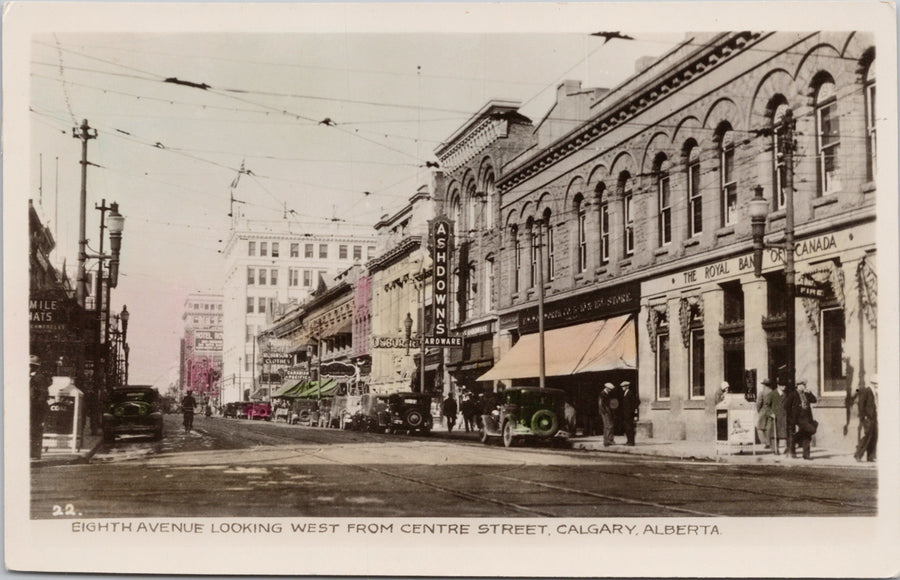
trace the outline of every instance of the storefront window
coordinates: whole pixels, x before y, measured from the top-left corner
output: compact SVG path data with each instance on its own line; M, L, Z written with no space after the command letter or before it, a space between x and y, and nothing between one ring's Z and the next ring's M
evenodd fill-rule
M657 400L669 400L670 396L669 354L669 334L657 334L656 366L657 384L656 383Z
M821 330L820 337L822 385L825 393L844 392L846 387L846 378L843 367L843 345L845 338L844 310L839 307L821 310Z
M704 358L705 346L704 333L702 329L691 330L690 347L690 374L691 398L703 398L705 394Z

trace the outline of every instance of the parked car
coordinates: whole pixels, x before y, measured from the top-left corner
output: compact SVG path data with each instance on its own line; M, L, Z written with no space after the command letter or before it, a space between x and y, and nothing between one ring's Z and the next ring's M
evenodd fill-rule
M546 442L554 440L566 440L570 434L562 428L564 424L564 414L565 392L558 389L542 389L538 387L510 387L500 393L497 407L489 412L485 409L482 418L481 441L488 444L491 437L501 437L505 446L509 447L520 441L529 439Z
M151 436L155 441L163 438L163 419L160 398L158 391L150 387L122 387L113 390L106 404L102 419L103 438L107 443L115 440L116 436L124 434L146 434Z
M269 403L257 402L245 402L240 413L246 418L251 420L258 419L266 420L266 421L270 420L272 413L271 405Z
M242 403L238 402L230 402L225 405L223 409L223 416L227 418L238 418L241 414Z
M388 409L390 417L390 423L387 429L393 432L404 431L408 433L417 432L421 434L427 434L431 431L433 424L431 410L432 396L426 393L401 392L388 395Z
M354 415L351 424L351 428L357 430L363 430L377 432L385 432L391 425L391 418L388 411L389 396L381 394L368 393L361 396L360 405L360 409Z
M361 395L336 395L333 399L330 411L330 418L331 426L336 428L343 429L351 427L353 416L361 409Z

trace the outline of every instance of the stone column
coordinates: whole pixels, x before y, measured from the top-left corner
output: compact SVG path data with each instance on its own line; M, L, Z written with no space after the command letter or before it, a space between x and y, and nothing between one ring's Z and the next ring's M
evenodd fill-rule
M766 333L762 325L763 317L767 315L767 285L764 278L758 278L752 275L742 279L742 286L744 298L744 346L745 368L757 370L757 384L753 386L758 392L760 388L759 382L768 376L768 346Z
M682 340L680 319L678 315L680 308L680 296L668 299L668 306L670 377L670 411L669 424L665 438L673 440L684 440L686 436L686 427L683 412L684 400L689 398L688 385L688 362L687 351Z
M713 408L715 404L715 396L724 377L724 341L719 332L719 325L724 319L724 292L720 286L716 284L711 286L702 293L703 307L703 323L705 350L704 357L704 374L706 399L709 407Z

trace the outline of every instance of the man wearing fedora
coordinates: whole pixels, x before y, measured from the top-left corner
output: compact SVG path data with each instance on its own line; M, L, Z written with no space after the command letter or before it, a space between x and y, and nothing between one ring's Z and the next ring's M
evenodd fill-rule
M763 410L767 396L773 391L773 384L770 379L764 378L760 383L762 387L757 397L756 408L758 416L757 429L758 440L768 448L769 446L769 435L767 431L768 425L768 418Z
M41 362L39 357L31 354L30 361L30 455L32 459L41 459L43 436L43 422L47 412L48 394L48 389L52 382L51 378L41 370Z
M865 453L867 461L872 462L876 461L877 429L877 390L878 384L877 375L872 375L868 380L868 384L859 389L858 400L858 411L860 423L863 429L863 434L859 441L854 457L860 463Z
M608 446L614 443L614 431L613 412L614 408L618 406L618 402L615 398L613 393L615 386L608 382L604 384L598 399L599 413L601 417L603 426L603 445Z
M624 429L627 441L626 445L631 446L635 446L635 436L637 416L639 411L639 399L635 391L631 386L630 381L623 381L620 385L622 392L621 410L622 414Z

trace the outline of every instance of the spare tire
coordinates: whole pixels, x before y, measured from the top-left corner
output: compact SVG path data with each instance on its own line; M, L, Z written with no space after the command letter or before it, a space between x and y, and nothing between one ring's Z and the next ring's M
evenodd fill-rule
M532 416L531 427L532 432L536 435L544 437L549 437L555 435L559 429L559 421L557 415L552 411L547 409L543 409L538 411Z
M412 428L417 429L423 426L425 422L425 418L423 414L420 410L416 409L410 409L406 414L404 418L406 425Z

